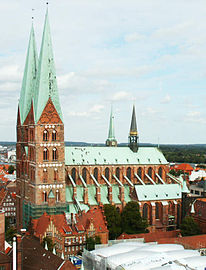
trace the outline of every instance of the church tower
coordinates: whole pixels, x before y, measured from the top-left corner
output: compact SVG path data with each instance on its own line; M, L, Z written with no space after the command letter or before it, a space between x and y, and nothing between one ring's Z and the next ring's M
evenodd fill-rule
M133 105L132 117L130 129L129 138L129 145L130 149L134 152L137 152L138 150L139 138L137 130L136 116L135 111L135 106Z
M48 9L46 14L40 54L37 66L37 56L35 43L33 25L31 32L29 45L22 86L19 103L17 121L17 190L18 208L17 225L18 229L28 225L30 217L37 218L45 212L49 214L58 214L66 211L65 194L65 164L64 141L64 127L57 85L55 68L52 47L48 14Z
M117 142L115 138L114 125L114 121L113 110L111 106L110 121L109 126L108 139L106 141L106 146L117 146Z

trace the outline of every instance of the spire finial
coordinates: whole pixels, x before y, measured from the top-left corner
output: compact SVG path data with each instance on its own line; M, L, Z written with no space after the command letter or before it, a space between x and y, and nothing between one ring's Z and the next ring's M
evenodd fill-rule
M110 121L109 126L108 140L107 138L106 142L106 146L117 146L117 142L115 138L114 125L113 107L111 103Z
M129 145L130 149L134 152L137 152L138 150L138 139L139 139L138 135L136 119L135 106L135 104L133 105L132 116L130 128L129 137Z
M32 8L32 22L33 24L34 16L34 10L36 9Z

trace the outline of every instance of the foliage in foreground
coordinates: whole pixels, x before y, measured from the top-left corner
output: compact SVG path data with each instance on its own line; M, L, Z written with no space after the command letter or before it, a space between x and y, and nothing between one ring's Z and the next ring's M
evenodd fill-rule
M95 245L97 244L101 244L101 240L99 236L94 236L96 237L87 237L86 240L86 248L89 252L90 251L95 249Z
M107 227L109 231L109 239L115 239L120 235L122 230L121 229L121 218L120 214L115 206L115 205L106 204L105 206L104 204L104 213L106 217L107 225Z
M145 233L148 226L147 220L146 220L142 218L139 210L139 206L137 202L133 201L127 203L122 212L121 218L122 226L122 232L129 234Z
M124 208L121 215L120 214L117 209L114 205L104 205L104 213L106 217L107 223L107 227L109 231L109 239L115 239L123 232L130 234L145 233L148 226L148 225L147 221L141 217L141 215L139 211L139 206L137 202L131 201L133 202L128 202L126 206Z
M181 226L180 224L180 228L182 236L189 236L201 234L201 231L199 225L194 221L193 217L189 216L186 216L183 220Z

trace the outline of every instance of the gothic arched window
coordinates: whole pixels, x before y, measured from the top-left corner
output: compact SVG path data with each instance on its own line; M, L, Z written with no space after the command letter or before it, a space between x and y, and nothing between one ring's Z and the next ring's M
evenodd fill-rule
M150 166L148 170L148 174L152 179L152 168Z
M116 172L115 173L117 178L119 179L120 175L120 170L118 166L116 169Z
M162 172L162 167L160 167L158 171L158 175L162 178L162 174L163 170Z
M52 154L53 160L57 160L57 149L55 148L53 148Z
M74 182L76 183L76 168L72 168L71 175Z
M156 205L155 210L155 218L158 219L160 218L160 207L159 203L155 203L155 207Z
M128 167L126 173L128 179L131 180L131 169L132 168Z
M47 161L49 157L49 153L47 148L44 148L43 153L43 160L46 161Z
M110 179L110 175L108 166L105 170L105 176L109 182Z
M87 180L87 172L86 168L83 168L82 173L83 178L86 183Z
M47 169L45 167L43 170L43 182L47 182L47 178L48 174L47 173Z
M143 168L139 167L137 173L140 178L141 180L142 178L142 169Z
M146 202L143 207L143 217L144 219L148 219L148 205Z
M48 131L46 130L44 130L43 135L43 141L48 141Z
M94 176L97 181L98 181L98 168L95 168L94 171Z
M54 181L57 181L58 179L58 171L56 167L54 170Z
M52 132L52 141L56 141L57 135L57 133L54 129Z

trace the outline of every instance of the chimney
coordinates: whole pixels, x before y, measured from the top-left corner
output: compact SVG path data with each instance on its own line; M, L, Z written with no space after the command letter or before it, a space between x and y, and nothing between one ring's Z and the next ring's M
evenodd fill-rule
M5 212L2 210L0 210L0 251L5 252Z

